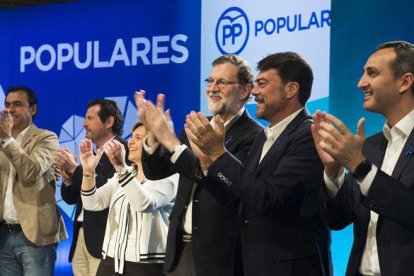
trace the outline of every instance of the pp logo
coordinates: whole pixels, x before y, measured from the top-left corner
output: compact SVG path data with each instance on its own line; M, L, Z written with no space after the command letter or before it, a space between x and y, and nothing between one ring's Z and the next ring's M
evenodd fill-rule
M216 28L215 37L217 46L220 51L223 55L228 54L238 54L242 52L247 43L249 35L249 22L246 13L241 9L237 7L230 7L222 13L217 23Z

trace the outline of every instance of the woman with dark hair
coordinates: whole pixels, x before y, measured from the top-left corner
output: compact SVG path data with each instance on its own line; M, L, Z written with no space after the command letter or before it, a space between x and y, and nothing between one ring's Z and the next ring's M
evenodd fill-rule
M128 158L133 164L131 168L125 164L125 149L122 144L114 139L105 146L104 151L110 160L116 171L115 175L104 185L99 188L95 188L95 169L102 151L94 155L92 148L92 142L88 139L83 140L80 145L80 157L83 168L82 193L82 201L86 210L99 211L109 207L109 212L102 251L103 257L96 275L162 275L168 227L168 218L176 195L178 179L178 174L156 181L146 180L141 163L142 144L147 131L142 123L138 122L134 127L132 135L128 143L129 153Z

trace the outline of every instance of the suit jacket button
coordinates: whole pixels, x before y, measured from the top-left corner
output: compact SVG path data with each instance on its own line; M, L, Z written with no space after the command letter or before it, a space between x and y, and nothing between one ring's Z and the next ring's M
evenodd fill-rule
M249 223L249 220L244 220L244 223L247 224Z
M198 203L200 201L198 199L194 199L194 203Z
M198 227L194 226L193 229L194 230L198 230Z

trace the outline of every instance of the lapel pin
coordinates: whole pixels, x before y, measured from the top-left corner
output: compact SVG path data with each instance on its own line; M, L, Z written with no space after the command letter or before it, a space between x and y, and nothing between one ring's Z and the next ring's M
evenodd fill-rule
M407 147L405 153L405 155L406 157L413 154L413 146L411 142Z

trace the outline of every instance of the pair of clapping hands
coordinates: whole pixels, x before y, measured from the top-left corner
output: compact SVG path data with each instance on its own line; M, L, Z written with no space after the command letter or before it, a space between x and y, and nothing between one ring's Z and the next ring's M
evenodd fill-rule
M199 159L203 169L207 169L211 163L226 151L224 147L224 122L217 114L213 119L212 125L203 113L191 111L186 117L184 129L193 151ZM147 140L147 145L151 147L154 143L159 142L170 152L174 152L176 146L181 144L174 131L173 124L170 114L170 110L164 111L165 99L165 95L158 93L156 104L154 104L150 101L145 99L145 91L141 90L135 93L135 99L138 109L138 114L139 118L145 125L149 134Z
M124 145L118 141L114 139L105 144L102 148L97 150L96 154L93 153L92 141L86 137L79 145L80 159L84 172L89 173L93 173L103 153L105 152L116 171L120 171L126 166L125 159L126 151ZM77 166L76 156L73 156L69 149L65 148L61 148L54 153L55 168L57 173L62 176L65 182L69 182Z

